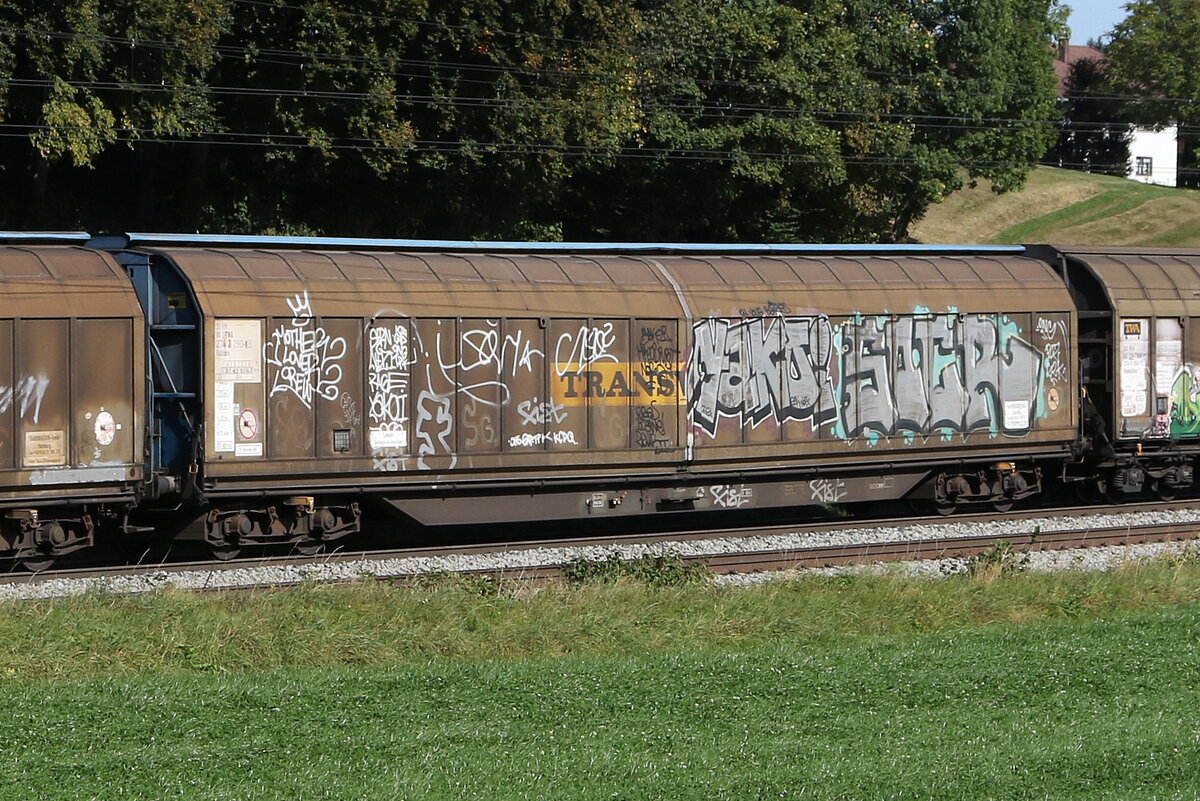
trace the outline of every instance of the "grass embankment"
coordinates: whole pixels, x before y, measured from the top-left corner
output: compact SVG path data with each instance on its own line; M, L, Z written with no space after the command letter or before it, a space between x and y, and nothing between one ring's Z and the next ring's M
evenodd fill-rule
M1032 172L1024 190L996 196L984 181L978 187L962 189L930 209L926 217L913 227L912 236L919 241L929 243L956 243L971 242L1005 244L1041 243L1162 247L1200 247L1200 191L1151 186L1131 180L1039 166Z
M926 581L884 577L827 578L738 589L621 583L550 588L535 594L452 580L407 588L375 584L219 595L168 593L128 598L99 596L3 606L0 616L0 756L0 798L706 798L1194 798L1200 795L1200 563L1185 558L1106 574L1016 575Z

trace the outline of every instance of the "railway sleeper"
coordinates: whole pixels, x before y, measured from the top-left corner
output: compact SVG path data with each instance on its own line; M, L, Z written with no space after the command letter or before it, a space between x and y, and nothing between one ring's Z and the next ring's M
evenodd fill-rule
M62 514L62 510L56 508L54 518L41 517L38 509L13 509L6 512L0 526L0 550L7 556L15 559L25 568L36 571L48 568L57 558L90 546L94 543L95 524L91 515L81 512L76 516Z
M359 531L361 527L361 513L358 503L352 502L346 505L317 505L317 499L312 496L298 496L282 499L277 503L256 508L244 506L236 508L212 508L205 518L205 539L218 559L233 559L242 547L254 545L294 545L299 552L307 554L316 553L332 541Z

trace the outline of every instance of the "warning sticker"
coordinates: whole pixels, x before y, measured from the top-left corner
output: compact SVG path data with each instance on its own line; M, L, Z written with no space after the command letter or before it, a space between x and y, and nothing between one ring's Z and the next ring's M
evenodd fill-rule
M25 433L23 463L27 466L40 466L61 465L65 464L65 432L60 429L50 431L33 431Z
M237 428L241 437L246 440L251 440L255 438L258 432L258 424L257 417L254 411L248 408L242 410L238 418L238 424Z

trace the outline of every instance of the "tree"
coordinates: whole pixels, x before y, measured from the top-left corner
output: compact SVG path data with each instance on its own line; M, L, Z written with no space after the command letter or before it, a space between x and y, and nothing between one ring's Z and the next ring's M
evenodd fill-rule
M1057 7L1052 0L476 0L432 4L421 0L72 0L56 4L0 0L0 110L12 136L0 140L0 163L10 189L0 200L7 227L318 232L346 235L804 241L901 240L924 209L971 177L986 177L1000 190L1015 188L1048 144L1054 90L1048 45Z
M1128 106L1131 118L1139 124L1162 125L1178 123L1181 148L1179 167L1179 184L1187 186L1200 186L1200 171L1196 167L1200 157L1200 85L1200 64L1195 56L1200 48L1200 0L1133 0L1128 6L1128 16L1115 27L1108 48L1108 71L1118 92L1139 98Z
M1200 44L1200 0L1134 0L1127 5L1128 16L1115 27L1107 51L1109 76L1125 93L1139 97L1136 112L1139 122L1146 124L1178 122L1189 125L1200 125L1200 61L1196 57Z
M1114 90L1105 72L1103 62L1085 57L1072 63L1066 81L1067 98L1062 102L1062 121L1058 142L1046 155L1045 160L1070 168L1123 177L1128 174L1131 131L1126 103L1113 95Z
M568 229L602 237L616 231L633 232L640 238L819 241L900 241L926 208L963 184L964 178L988 178L1000 192L1016 188L1053 139L1054 84L1049 43L1057 30L1056 4L1035 0L874 0L786 2L779 0L675 0L643 8L639 93L646 123L637 140L649 163L623 160L604 173L581 176Z

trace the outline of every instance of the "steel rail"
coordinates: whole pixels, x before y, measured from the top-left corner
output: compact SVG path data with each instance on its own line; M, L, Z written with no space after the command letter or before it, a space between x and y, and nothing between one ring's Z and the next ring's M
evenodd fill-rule
M1094 508L1082 514L1079 509L1025 510L1020 513L965 515L952 518L925 517L891 520L821 522L811 524L611 536L580 539L533 540L448 546L425 546L382 551L340 552L313 556L289 555L219 561L214 560L52 570L33 574L12 573L0 576L0 584L34 584L59 579L110 578L193 571L224 572L254 568L470 555L500 554L539 549L606 547L640 544L660 544L801 534L817 534L846 530L993 522L999 520L1028 519L1033 530L1014 533L904 539L854 544L822 545L719 553L675 554L668 548L663 552L688 563L703 563L715 574L759 572L907 560L926 560L952 557L969 558L1005 542L1021 552L1188 540L1200 534L1200 522L1114 526L1094 525L1070 530L1042 532L1035 521L1070 516L1095 516L1151 510L1200 508L1195 500L1166 504L1162 502ZM567 575L569 562L537 565L459 570L451 572L539 582ZM378 575L379 580L402 581L418 578L416 574ZM269 586L286 586L296 583L284 581ZM250 583L247 588L268 586Z

